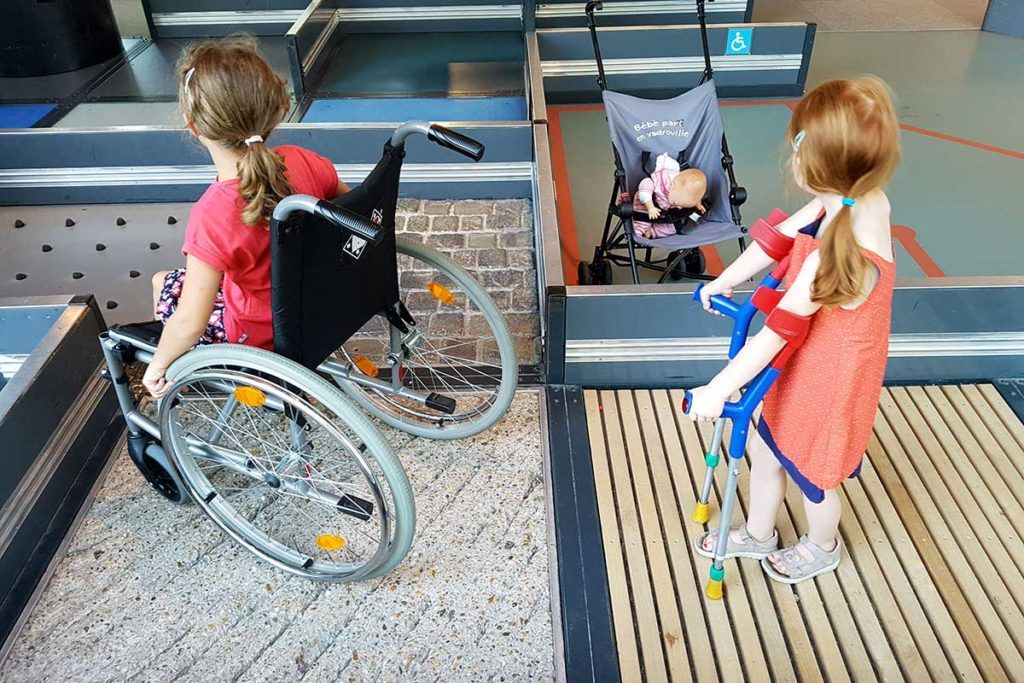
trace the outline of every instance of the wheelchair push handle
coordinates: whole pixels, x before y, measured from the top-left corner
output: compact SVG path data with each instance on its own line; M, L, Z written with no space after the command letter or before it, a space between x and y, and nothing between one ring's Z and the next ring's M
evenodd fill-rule
M482 159L485 149L483 144L463 134L436 124L431 124L428 133L428 139L442 146L457 152L478 162Z
M409 136L416 134L425 135L430 141L469 157L475 161L479 161L484 155L485 148L483 144L467 136L440 125L420 120L413 120L403 124L394 131L390 141L393 147L402 147Z
M292 195L280 201L273 212L273 218L278 221L287 220L292 213L299 212L309 213L323 218L337 227L348 231L365 239L376 246L384 236L384 232L380 226L353 212L338 206L326 200L321 200L308 195Z

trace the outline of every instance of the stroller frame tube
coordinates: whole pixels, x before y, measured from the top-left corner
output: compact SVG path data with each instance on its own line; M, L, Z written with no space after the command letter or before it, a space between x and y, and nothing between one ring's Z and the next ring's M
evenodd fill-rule
M617 151L612 144L616 168L612 193L601 242L595 249L594 263L604 260L620 265L629 265L634 285L639 283L638 265L662 273L659 284L665 281L691 250L683 248L673 259L671 253L663 259L652 261L652 247L646 247L644 262L638 263L631 207L616 205L616 198L628 195L628 190L624 185L625 172ZM726 135L722 135L722 165L728 178L731 217L736 225L742 226L742 218L739 206L746 200L745 190L738 191L733 165L733 157L729 151ZM602 92L607 90L607 82L596 24L595 13L603 8L603 3L598 0L590 0L585 7L588 28L592 41L598 72L597 84ZM696 5L705 64L705 68L696 86L714 78L707 31L706 3L715 0L696 0ZM713 280L711 275L686 273L688 278L700 280ZM741 254L746 249L745 239L741 236L737 240ZM623 237L628 257L612 251L622 249ZM614 214L620 222L613 231L611 225ZM623 230L623 236L617 235L620 226Z

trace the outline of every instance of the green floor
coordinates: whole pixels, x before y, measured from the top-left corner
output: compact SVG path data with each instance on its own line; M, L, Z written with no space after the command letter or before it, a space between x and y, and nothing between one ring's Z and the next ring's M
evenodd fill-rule
M897 94L903 132L904 161L891 187L894 225L907 225L917 233L917 242L946 276L1019 275L1024 272L1019 255L1024 254L1024 232L1014 197L1024 185L1024 68L1024 40L971 31L913 33L820 34L816 43L807 87L829 78L873 73L886 79ZM793 209L802 200L798 191L787 189L780 169L786 147L780 143L791 111L784 105L737 106L722 107L724 123L736 161L737 177L751 194L743 214L748 219L767 214L775 205ZM561 111L560 118L580 255L588 260L600 236L610 189L612 158L610 146L593 142L608 139L603 111ZM898 274L902 277L921 277L926 273L902 246L897 247ZM738 253L732 243L718 247L726 264ZM616 282L627 282L628 274L616 272ZM928 133L960 139L952 141Z

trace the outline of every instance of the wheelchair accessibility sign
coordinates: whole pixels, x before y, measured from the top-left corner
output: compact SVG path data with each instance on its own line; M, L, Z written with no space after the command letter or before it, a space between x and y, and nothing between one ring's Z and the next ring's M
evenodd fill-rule
M749 55L751 52L753 28L744 28L742 29L729 29L727 36L726 55Z

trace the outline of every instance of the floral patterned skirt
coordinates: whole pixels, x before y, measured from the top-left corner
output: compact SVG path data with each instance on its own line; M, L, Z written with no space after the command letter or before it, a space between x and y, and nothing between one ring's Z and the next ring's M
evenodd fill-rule
M181 295L184 281L185 269L176 269L169 272L165 277L157 305L156 312L159 320L165 324L175 310ZM224 308L225 304L222 291L218 291L215 301L215 305L208 322L206 330L202 337L198 340L198 344L202 345L227 342L227 337L224 325Z

